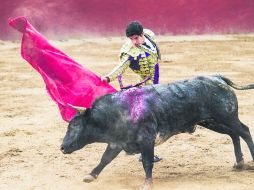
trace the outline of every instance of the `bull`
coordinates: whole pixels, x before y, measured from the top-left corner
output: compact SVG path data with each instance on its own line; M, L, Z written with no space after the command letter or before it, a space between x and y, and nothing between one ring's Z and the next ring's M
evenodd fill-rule
M253 160L254 158L254 144L248 127L239 120L238 115L238 107L237 98L232 88L240 90L254 89L254 84L243 86L237 85L227 78L220 75L214 76L201 76L168 84L153 85L142 87L136 87L103 96L94 101L91 108L84 110L73 118L68 125L68 129L61 145L61 151L65 154L69 154L84 147L85 145L96 142L107 143L108 145L102 157L100 162L84 179L85 182L90 182L96 179L105 166L109 163L123 150L129 154L141 153L142 157L142 162L145 173L145 182L143 186L144 189L150 189L152 184L152 175L154 151L154 146L164 142L172 136L180 133L193 131L195 125L199 125L216 132L229 135L232 139L236 161L234 167L240 169L244 167L244 162L240 142L240 137L246 142L251 154Z

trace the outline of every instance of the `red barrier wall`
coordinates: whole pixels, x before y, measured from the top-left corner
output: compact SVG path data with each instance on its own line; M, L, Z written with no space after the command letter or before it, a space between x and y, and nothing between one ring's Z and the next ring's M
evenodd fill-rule
M77 0L73 1L65 0L46 0L42 1L38 0L1 0L0 5L0 39L15 39L19 35L6 24L9 17L26 16L35 27L42 33L48 37L56 37L60 38L93 35L101 35L105 36L112 35L124 35L124 30L127 23L133 20L138 20L142 22L145 27L150 28L158 34L191 34L214 33L245 33L254 32L254 0Z

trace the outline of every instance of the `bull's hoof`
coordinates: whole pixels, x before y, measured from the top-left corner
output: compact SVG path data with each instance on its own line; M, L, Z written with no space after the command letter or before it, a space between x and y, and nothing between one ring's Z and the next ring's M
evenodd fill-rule
M93 176L89 174L87 175L83 178L83 182L89 183L95 180L96 178Z
M254 161L252 161L245 163L244 166L244 170L254 170Z
M141 190L152 190L152 181L150 180L146 180L145 182L140 189Z
M239 162L234 164L233 168L236 170L243 170L244 168L244 160L243 160Z
M242 161L234 165L234 169L237 170L254 170L254 161L250 161L246 163L245 163Z

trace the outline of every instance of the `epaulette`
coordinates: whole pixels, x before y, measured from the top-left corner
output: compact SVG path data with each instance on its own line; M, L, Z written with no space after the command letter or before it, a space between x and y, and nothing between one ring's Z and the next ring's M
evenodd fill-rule
M155 36L154 32L152 32L152 31L148 29L145 29L143 30L144 34L148 35L152 40L154 40L154 36Z
M134 58L138 57L138 56L140 53L140 49L134 46L133 46L132 42L128 39L128 40L122 47L120 51L120 60L121 58L124 54L127 54L133 57Z

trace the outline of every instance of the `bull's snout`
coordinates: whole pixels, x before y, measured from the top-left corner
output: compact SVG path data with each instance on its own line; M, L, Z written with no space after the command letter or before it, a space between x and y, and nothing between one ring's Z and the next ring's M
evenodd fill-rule
M63 154L66 154L67 153L62 145L61 145L60 149Z
M72 154L70 153L74 152L67 147L64 147L64 145L61 145L60 149L63 154Z

